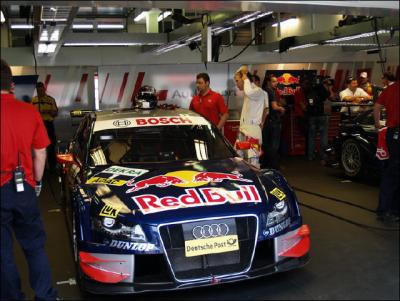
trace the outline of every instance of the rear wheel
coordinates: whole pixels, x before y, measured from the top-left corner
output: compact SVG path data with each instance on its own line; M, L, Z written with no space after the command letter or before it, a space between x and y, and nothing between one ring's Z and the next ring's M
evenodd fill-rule
M342 144L341 153L341 163L346 175L353 178L361 176L363 172L363 168L362 153L359 143L353 139L348 139Z

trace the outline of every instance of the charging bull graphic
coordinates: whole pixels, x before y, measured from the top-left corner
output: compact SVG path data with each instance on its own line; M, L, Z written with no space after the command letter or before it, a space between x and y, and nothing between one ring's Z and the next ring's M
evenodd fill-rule
M126 191L126 193L134 192L142 189L150 187L150 186L165 187L175 184L181 184L186 182L178 177L162 175L158 175L151 178L146 179L136 182L138 183L134 183L135 178L129 181L128 180L127 186L134 186L134 187Z
M126 191L126 193L136 192L142 189L148 188L152 186L163 188L173 185L179 187L193 187L205 185L211 182L217 182L219 183L225 180L231 181L250 182L254 182L251 180L243 178L242 174L238 173L203 172L188 171L194 175L190 179L182 177L184 176L183 171L177 171L175 172L171 172L175 175L167 175L160 175L139 181L135 183L135 179L132 179L126 183L127 186L134 186Z

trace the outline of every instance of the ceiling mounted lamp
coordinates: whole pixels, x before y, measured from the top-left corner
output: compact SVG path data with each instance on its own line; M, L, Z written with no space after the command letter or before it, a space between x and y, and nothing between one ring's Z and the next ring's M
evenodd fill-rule
M1 23L4 23L5 22L5 18L2 10L1 13Z
M55 43L39 43L38 48L38 53L44 54L53 53L54 53L57 46L57 44Z
M157 21L159 22L163 20L169 16L172 15L172 11L166 11L162 13L158 16Z
M145 18L148 12L146 11L142 11L141 13L134 18L134 22L138 22Z
M33 29L34 27L34 26L30 24L11 24L11 29L22 29L20 30Z
M122 24L98 24L97 27L99 29L123 29L125 26Z
M84 29L89 30L87 29L92 29L94 28L93 24L73 24L72 27L74 29Z
M290 18L280 22L280 25L281 27L286 26L294 26L298 23L298 19L296 17L292 17ZM274 23L273 25L272 23L272 27L277 27L278 25L278 23Z
M326 39L325 43L333 43L345 41L362 38L371 37L375 35L375 32L367 32L369 33L365 33L348 36L338 38L327 40ZM389 34L390 32L390 30L381 30L377 31L378 36L379 35L384 34Z

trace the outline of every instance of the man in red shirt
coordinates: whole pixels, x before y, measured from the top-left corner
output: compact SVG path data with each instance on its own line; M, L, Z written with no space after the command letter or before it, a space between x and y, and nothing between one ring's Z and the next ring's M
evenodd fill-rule
M374 112L375 126L378 130L381 127L380 120L381 105L385 107L387 116L386 125L387 126L386 141L389 154L389 158L386 166L383 172L380 188L379 199L379 203L377 211L378 219L385 220L390 220L399 221L400 187L400 135L399 130L400 122L399 87L400 89L399 81L396 81L395 83L389 86L382 92L374 106Z
M20 279L13 255L13 231L24 252L29 266L30 284L36 295L37 300L56 300L57 292L52 285L50 268L47 256L44 249L46 237L39 210L37 196L41 192L35 188L42 179L46 156L46 148L50 142L39 112L30 104L17 100L11 92L12 76L10 67L5 61L1 59L1 181L0 185L1 199L1 287L1 299L8 300L14 300L25 299L21 289ZM23 169L23 173L15 171ZM18 179L22 179L19 185Z
M196 86L198 91L198 95L194 96L191 102L189 109L194 111L198 113L214 124L217 128L221 130L225 123L228 118L228 109L224 101L223 96L218 93L211 90L209 86L210 84L210 79L208 73L201 73L196 76Z

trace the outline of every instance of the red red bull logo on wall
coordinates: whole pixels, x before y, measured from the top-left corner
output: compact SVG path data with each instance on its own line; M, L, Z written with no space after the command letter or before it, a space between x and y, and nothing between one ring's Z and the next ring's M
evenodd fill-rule
M265 74L265 78L272 75L276 77L278 82L277 88L282 96L289 95L294 95L296 91L300 88L301 81L305 78L309 78L310 79L315 78L316 74L316 70L267 70Z

